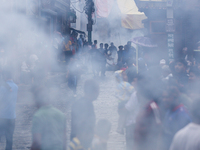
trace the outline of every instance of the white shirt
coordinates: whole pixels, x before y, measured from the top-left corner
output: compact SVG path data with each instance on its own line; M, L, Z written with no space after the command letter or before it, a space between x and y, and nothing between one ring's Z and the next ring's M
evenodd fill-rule
M178 131L174 137L173 141L171 145L170 150L200 150L200 126L199 124L191 123L189 124L185 127L179 131Z

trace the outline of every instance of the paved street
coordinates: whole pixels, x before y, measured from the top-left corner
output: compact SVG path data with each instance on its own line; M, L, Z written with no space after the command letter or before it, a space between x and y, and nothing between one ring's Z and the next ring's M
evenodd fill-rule
M112 129L110 134L110 138L108 142L108 150L123 150L125 146L124 136L119 135L115 131L117 127L117 121L118 117L117 112L117 101L114 96L115 90L115 84L116 86L114 75L113 77L113 72L106 72L106 79L99 79L100 85L100 94L98 98L94 103L97 120L105 118L109 120L112 124ZM14 136L13 150L26 150L30 147L31 143L31 124L32 116L35 112L36 108L34 104L34 101L30 92L30 86L19 86L19 93L17 105L17 113L16 126ZM71 90L67 87L67 83L62 83L64 82L63 78L64 74L62 73L55 73L50 75L49 76L49 82L51 86L50 89L51 89L50 94L51 99L50 100L55 107L59 108L62 112L66 114L68 122L67 124L68 130L68 136L70 132L69 130L70 128L70 105L73 100L73 94ZM82 76L80 81L78 84L78 99L83 93L82 88L83 84L86 79L92 78L92 74L86 74ZM1 138L0 149L3 150L5 146L5 138Z

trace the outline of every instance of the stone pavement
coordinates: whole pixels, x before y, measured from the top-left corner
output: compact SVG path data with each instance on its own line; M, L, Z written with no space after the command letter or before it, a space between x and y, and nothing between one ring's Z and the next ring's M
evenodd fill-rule
M114 98L116 84L113 72L106 72L106 76L105 79L98 79L100 86L100 94L98 98L94 103L97 121L100 119L107 119L111 122L112 126L108 143L108 150L125 150L125 141L124 136L120 135L116 133L118 115L117 112L117 101L115 97ZM19 93L17 105L17 115L15 131L14 133L13 150L28 150L31 144L31 123L32 117L36 109L33 98L32 94L30 92L30 86L19 86ZM68 122L67 121L68 134L69 136L70 130L70 105L73 100L73 94L71 90L67 87L67 83L62 83L66 80L62 80L64 75L63 73L56 73L49 75L49 81L51 86L50 89L51 89L50 94L52 105L56 107L66 114ZM85 80L93 77L92 74L84 74L81 78L78 84L77 93L79 99L83 93L83 84ZM3 150L5 146L5 138L2 138L0 145L0 150Z

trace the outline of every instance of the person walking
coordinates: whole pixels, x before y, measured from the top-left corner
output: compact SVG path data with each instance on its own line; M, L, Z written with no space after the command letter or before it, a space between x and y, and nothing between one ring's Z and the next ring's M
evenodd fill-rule
M12 75L10 71L3 71L3 78L5 81L6 87L3 83L1 86L0 89L0 137L3 135L5 135L6 139L6 146L5 150L12 150L13 140L13 135L15 126L16 112L16 106L18 90L18 86L14 83L12 79ZM9 85L9 89L8 87Z
M86 149L90 148L94 135L95 124L96 120L93 103L94 100L96 100L99 94L99 86L95 81L90 79L91 80L87 80L84 84L84 97L80 98L82 99L77 100L72 104L71 113L71 135L70 137L71 141L77 139L80 141L81 145L84 149ZM69 148L72 149L74 148Z
M100 43L100 48L98 49L100 53L100 63L101 77L105 76L106 68L106 52L103 48L103 43Z
M32 120L32 141L31 150L66 150L66 118L64 114L59 110L50 105L48 101L49 101L50 98L48 97L49 93L48 89L43 85L39 86L33 86L32 90L36 104L36 105L38 109L35 113Z

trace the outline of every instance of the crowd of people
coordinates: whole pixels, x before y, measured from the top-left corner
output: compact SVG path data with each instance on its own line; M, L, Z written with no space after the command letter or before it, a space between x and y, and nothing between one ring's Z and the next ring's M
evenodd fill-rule
M198 87L200 83L200 68L198 63L194 62L188 63L186 57L181 57L176 59L168 64L163 58L159 63L153 65L146 62L144 58L139 58L137 68L135 58L136 52L130 41L124 46L121 45L117 48L112 42L111 45L100 43L99 47L96 39L91 46L86 42L81 34L79 39L77 39L79 33L73 32L70 36L63 37L57 33L59 39L54 46L57 52L56 59L60 62L66 63L66 76L69 88L73 91L75 98L77 93L76 92L77 82L80 78L81 72L91 69L95 79L85 80L84 87L84 96L74 101L71 108L71 129L70 142L67 146L66 123L66 116L59 110L49 104L49 89L45 82L45 76L32 75L33 77L38 78L37 82L33 82L31 90L38 108L33 117L32 124L32 141L31 150L62 150L66 149L73 150L106 150L109 133L111 129L111 122L105 119L100 120L96 123L95 111L93 105L93 101L97 99L100 91L98 82L99 76L106 78L106 71L114 71L114 75L117 83L115 96L118 102L118 111L119 117L116 132L125 136L127 150L144 150L148 149L157 150L195 150L199 149L200 115L200 91ZM2 78L0 92L0 137L5 134L6 140L6 150L11 150L16 117L15 110L18 90L18 86L13 82L12 72L1 68ZM36 55L31 55L29 61L22 63L21 69L27 73L31 72L36 74L41 71L34 69L37 63L38 59ZM22 79L26 81L27 74L22 74ZM32 67L34 71L29 71ZM30 67L26 65L30 63ZM87 66L84 69L83 65Z

